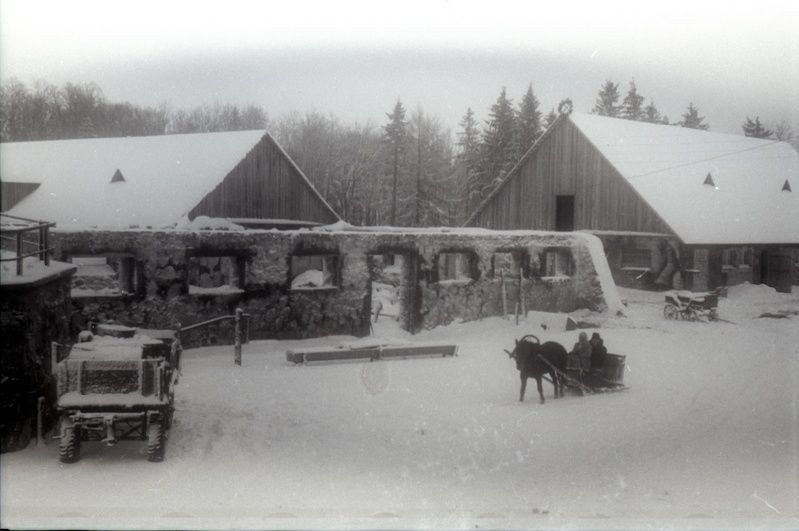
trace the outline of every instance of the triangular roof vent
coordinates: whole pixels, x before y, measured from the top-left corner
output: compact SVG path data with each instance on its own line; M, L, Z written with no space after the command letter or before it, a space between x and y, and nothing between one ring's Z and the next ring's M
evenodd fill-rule
M708 173L705 180L703 184L705 185L709 185L715 187L716 187L714 180L711 175L712 174Z
M110 182L111 183L122 182L126 182L125 178L124 178L119 169L117 169Z
M782 191L786 191L791 192L792 190L788 180L786 178L786 180L782 188Z

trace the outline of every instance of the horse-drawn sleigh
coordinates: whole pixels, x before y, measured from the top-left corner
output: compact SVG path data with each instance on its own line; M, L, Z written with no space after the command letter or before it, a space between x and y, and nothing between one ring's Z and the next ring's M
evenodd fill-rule
M603 355L600 363L594 363L588 368L576 367L569 364L569 354L560 343L549 341L542 344L536 336L530 334L517 341L513 352L505 351L511 358L515 359L521 378L520 401L523 401L528 378L532 378L536 380L541 403L545 403L542 380L548 380L555 388L555 397L564 396L566 389L585 395L627 389L623 382L626 356L608 353Z

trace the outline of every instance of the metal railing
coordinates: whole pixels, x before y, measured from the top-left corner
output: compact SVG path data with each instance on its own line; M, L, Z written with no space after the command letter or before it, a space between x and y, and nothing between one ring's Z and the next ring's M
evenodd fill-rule
M177 334L179 338L188 331L199 329L221 322L234 320L234 361L236 365L241 365L241 344L249 342L249 328L251 315L244 313L241 308L237 308L234 315L221 316L205 321L186 326L178 326ZM246 328L242 331L242 321L246 319Z
M14 248L15 256L11 258L0 258L1 262L16 261L16 272L17 276L23 275L23 266L25 257L37 256L47 266L51 265L49 254L53 249L49 244L49 228L56 226L54 222L37 221L4 214L0 214L0 237L7 241L14 241ZM24 236L32 232L38 233L38 241L24 240ZM32 252L24 252L23 244L34 245L36 250Z

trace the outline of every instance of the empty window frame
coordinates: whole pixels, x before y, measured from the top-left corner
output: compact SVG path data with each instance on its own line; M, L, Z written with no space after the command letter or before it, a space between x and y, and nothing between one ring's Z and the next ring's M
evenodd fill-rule
M575 264L569 249L555 248L547 249L542 253L540 261L539 276L544 277L572 277L575 272Z
M524 254L520 251L509 251L505 252L497 252L492 255L492 278L512 278L517 279L521 278L523 271L522 262Z
M740 267L744 267L753 268L754 256L753 249L748 247L742 249L741 256L741 262Z
M139 294L143 289L141 265L133 256L125 255L73 255L69 260L76 268L72 283L72 296L103 296Z
M200 294L212 292L240 291L243 285L244 273L244 258L234 255L218 255L212 256L196 255L187 257L189 294Z
M733 268L739 266L739 254L738 249L734 248L730 248L722 250L722 267L729 268Z
M652 253L651 249L643 248L623 248L621 254L621 268L650 269L652 262Z
M300 290L325 289L336 288L339 284L339 270L340 256L333 254L326 255L291 255L290 263L291 289Z
M472 263L472 257L469 253L461 252L443 252L439 254L437 263L438 277L438 282L468 282L474 279Z

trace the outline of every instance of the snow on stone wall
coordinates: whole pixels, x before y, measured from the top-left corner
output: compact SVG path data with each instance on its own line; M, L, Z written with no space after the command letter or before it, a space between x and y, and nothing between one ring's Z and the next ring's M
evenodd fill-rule
M407 330L429 329L458 320L469 321L485 317L533 310L569 312L580 309L616 312L620 304L598 240L590 235L520 231L502 232L445 229L413 231L397 231L163 231L69 231L53 233L57 259L67 259L72 255L121 253L134 258L138 293L115 297L82 293L72 301L78 317L74 322L113 322L145 328L173 328L179 323L185 326L224 315L232 315L239 306L249 315L249 337L285 339L342 334L368 336L372 309L369 257L379 255L404 255L399 293L400 307L399 323ZM192 260L199 256L227 256L241 265L239 284L229 291L207 292L191 288L189 270ZM308 288L292 287L292 256L309 263L325 263L333 284ZM513 253L521 262L522 278L497 274L492 267L494 253ZM541 265L552 248L570 257L567 261L574 270L558 276L545 276ZM459 266L459 277L453 281L440 277L439 261L442 255L467 254L469 264ZM229 322L185 340L207 345L229 341L232 328Z

